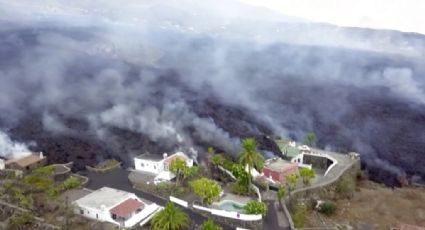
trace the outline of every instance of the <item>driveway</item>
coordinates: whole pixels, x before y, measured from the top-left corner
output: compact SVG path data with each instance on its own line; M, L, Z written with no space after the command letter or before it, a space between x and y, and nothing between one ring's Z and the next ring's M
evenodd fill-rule
M111 172L101 174L92 172L85 171L81 173L90 178L90 181L86 187L90 189L95 190L105 186L130 192L135 194L141 198L148 200L157 204L163 206L169 201L155 196L149 193L134 189L128 178L130 171L119 169ZM198 225L201 225L207 218L189 209L181 208L190 216L188 217ZM223 229L228 230L235 229L227 225L220 223Z

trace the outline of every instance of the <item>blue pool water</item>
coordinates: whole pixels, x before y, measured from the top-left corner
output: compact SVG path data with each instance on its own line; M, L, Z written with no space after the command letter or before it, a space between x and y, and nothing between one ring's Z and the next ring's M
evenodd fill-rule
M237 203L233 201L227 200L225 201L221 201L219 205L220 209L230 211L243 212L243 206L245 205L238 203Z

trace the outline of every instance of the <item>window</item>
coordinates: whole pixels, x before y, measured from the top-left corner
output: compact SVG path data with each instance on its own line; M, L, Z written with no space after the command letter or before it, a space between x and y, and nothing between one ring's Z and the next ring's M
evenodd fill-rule
M141 163L141 167L144 167L144 163Z
M113 214L112 217L115 221L117 218L116 214Z
M83 215L84 214L84 210L82 209L80 209L80 214Z

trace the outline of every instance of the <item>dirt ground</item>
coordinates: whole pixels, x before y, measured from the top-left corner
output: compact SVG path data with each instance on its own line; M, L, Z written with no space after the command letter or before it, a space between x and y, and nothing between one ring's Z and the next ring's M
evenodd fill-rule
M336 212L333 216L329 217L313 212L309 215L309 226L319 226L325 222L328 224L338 223L336 224L348 224L360 229L360 225L365 225L375 229L388 229L391 227L399 226L400 223L412 224L420 226L425 226L425 188L397 188L393 189L370 181L359 181L353 200L336 200L337 208Z

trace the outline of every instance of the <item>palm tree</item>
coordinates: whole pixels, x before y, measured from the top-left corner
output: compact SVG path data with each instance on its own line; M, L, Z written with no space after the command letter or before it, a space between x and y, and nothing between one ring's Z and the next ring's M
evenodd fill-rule
M243 140L242 141L242 150L240 154L239 162L245 167L248 165L249 183L250 186L251 184L251 172L252 168L256 168L257 170L261 170L263 166L264 162L264 159L262 155L258 152L257 148L257 144L254 138L247 138Z
M170 202L169 202L165 205L164 209L159 212L153 217L151 221L151 225L153 230L177 230L181 229L186 228L189 226L189 219L186 213L185 213L180 209L174 206L174 204Z

